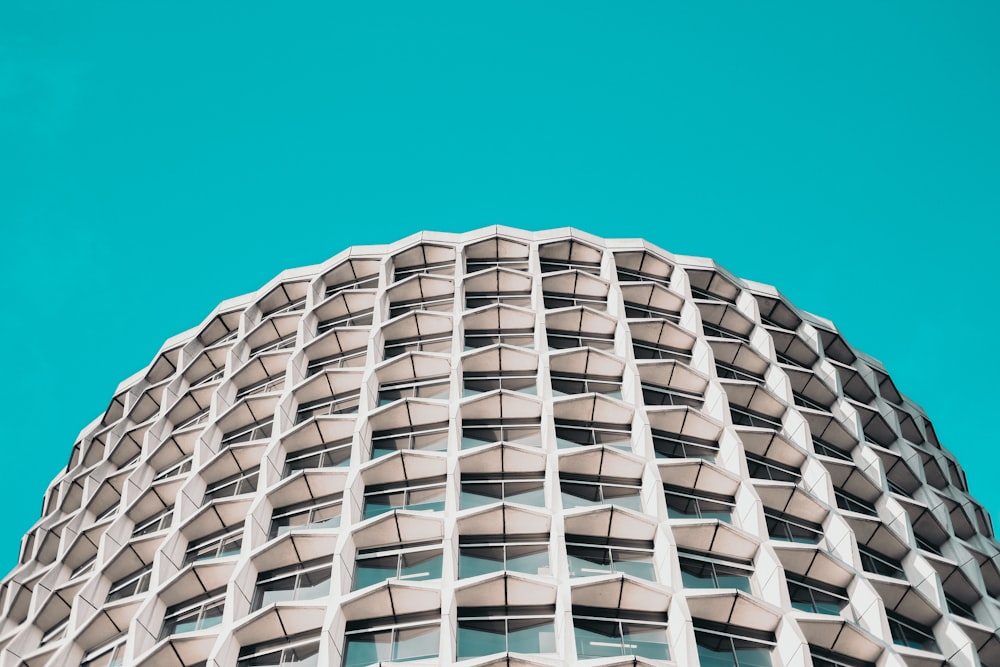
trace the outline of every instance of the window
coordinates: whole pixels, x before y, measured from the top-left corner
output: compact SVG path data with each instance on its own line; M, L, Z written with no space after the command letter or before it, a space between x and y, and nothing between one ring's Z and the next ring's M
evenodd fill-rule
M757 383L764 381L764 375L749 371L717 360L715 363L718 377L722 379L727 379Z
M473 309L495 304L501 304L529 308L531 304L531 300L530 293L521 291L490 291L486 292L466 292L466 309Z
M442 295L402 301L397 301L390 304L390 310L389 315L390 319L414 311L427 311L450 312L453 308L454 301L452 293Z
M822 525L765 506L764 510L766 526L771 539L798 543L817 544L821 541L823 534Z
M273 539L296 529L327 529L339 527L342 507L342 495L338 493L310 500L306 502L275 509L272 518L270 538Z
M373 289L377 287L379 278L378 273L374 273L366 276L356 278L356 279L328 287L325 292L325 297L331 296L339 292L346 291L350 291L368 289Z
M463 396L503 389L533 395L537 394L536 380L538 371L511 371L497 370L499 371L467 372L463 374Z
M887 608L886 613L892 638L894 644L916 649L938 653L940 651L933 634L932 628L920 624Z
M798 406L816 410L819 411L829 413L831 407L818 402L802 394L793 391L793 402Z
M632 319L663 319L675 323L679 323L680 319L680 313L678 312L656 307L646 304L630 302L625 300L625 313L627 318Z
M112 602L130 597L147 591L149 587L151 575L152 565L151 564L139 569L112 583L106 601Z
M259 467L255 467L209 485L206 490L203 502L207 503L215 500L250 493L257 489L259 473Z
M918 547L923 550L941 556L943 555L939 545L935 545L914 531L915 541Z
M284 385L284 372L265 378L257 382L240 389L236 396L237 400L250 396L278 390Z
M276 641L244 648L240 652L237 667L319 667L319 657L320 645L318 640L310 637L281 638Z
M96 563L97 555L96 553L72 570L69 576L70 581L92 570Z
M612 573L624 573L652 581L656 580L653 557L653 545L652 541L567 534L566 545L570 576L575 577L597 576Z
M519 503L537 507L545 507L544 482L544 472L533 473L463 473L461 480L461 509L468 509L502 501Z
M812 441L815 453L821 455L847 461L854 461L849 453L843 451L839 448L817 437L813 436Z
M459 578L473 577L493 572L508 571L539 575L549 575L548 534L532 535L507 534L486 536L482 535L464 536L460 539Z
M528 259L525 257L470 257L466 258L466 273L474 273L486 269L498 267L502 267L522 271L528 271Z
M358 412L360 397L360 390L356 389L337 396L329 397L309 402L299 406L296 415L296 424L302 423L314 417L343 414L353 414Z
M355 312L350 312L328 319L320 321L317 326L317 333L321 334L331 329L344 327L367 326L371 325L373 321L374 308L369 308Z
M480 348L498 344L502 344L529 349L534 349L534 334L533 329L487 329L485 330L466 330L464 342L465 350Z
M820 614L838 615L849 606L848 594L846 589L815 580L802 577L786 571L786 579L792 607L801 611Z
M876 667L875 663L869 662L846 656L841 655L820 647L810 645L809 650L812 660L813 667Z
M543 301L545 309L553 309L566 308L578 306L584 306L603 311L607 309L607 298L603 297L546 291L543 293Z
M126 644L126 635L123 633L101 646L86 652L83 657L80 667L124 667L125 663L124 659Z
M173 606L166 610L163 627L160 637L161 640L172 635L208 629L220 624L223 616L225 600L225 587L199 597Z
M617 266L618 281L623 282L650 282L658 284L664 287L669 287L670 275L656 275L629 268Z
M551 385L554 396L559 396L588 393L597 393L620 399L622 398L621 388L622 382L622 377L578 374L556 371L551 371Z
M234 529L229 529L192 541L189 545L185 554L185 563L191 563L210 559L226 557L240 553L242 545L242 526Z
M774 481L797 483L801 480L801 473L797 468L777 462L749 451L748 450L745 454L750 476L757 479L764 479Z
M206 375L195 380L191 384L191 388L197 387L211 383L220 379L225 375L225 368L219 368L210 372Z
M529 418L519 419L509 418L497 419L463 419L462 444L462 450L498 442L514 443L528 446L541 447L540 422L539 418Z
M694 458L714 461L718 453L719 445L715 441L653 429L652 434L654 448L657 458Z
M192 469L193 455L188 455L156 474L153 479L153 483L166 479L185 474Z
M730 409L733 425L779 430L783 427L780 417L775 417L758 412L736 404L730 403Z
M285 466L285 476L299 470L347 466L350 462L352 438L345 438L287 454Z
M443 556L441 542L426 542L424 543L398 544L359 550L356 560L353 590L357 590L381 583L388 579L419 580L433 580L441 578Z
M209 417L210 408L206 407L180 423L173 429L176 431L180 431L203 423L207 421Z
M343 667L364 667L389 662L404 662L425 659L434 659L439 655L440 633L439 611L432 614L421 614L399 617L395 619L368 619L347 623L345 635L345 653Z
M249 358L253 358L263 353L275 351L294 347L296 340L296 333L289 334L255 347L250 350Z
M285 304L274 309L264 313L264 318L276 315L304 310L306 301L306 297L304 296L298 299L291 300Z
M448 421L431 424L417 425L400 428L373 432L372 440L372 451L371 458L374 459L398 451L405 450L446 451L448 446Z
M364 518L368 519L393 510L428 511L443 511L445 506L446 490L446 476L440 476L407 481L403 483L393 482L366 487L364 498Z
M393 276L393 282L399 282L414 275L424 274L449 275L453 275L455 263L453 258L443 261L431 262L403 267L399 266L395 268Z
M735 626L718 624L696 618L695 625L695 635L698 657L701 667L771 667L770 655L774 642L774 634Z
M223 435L222 442L223 448L231 446L235 444L269 438L272 434L273 416L248 425L227 433Z
M531 653L556 653L554 625L554 605L540 605L519 607L459 607L458 614L457 656L458 660L504 652Z
M703 320L703 329L706 336L711 337L725 338L739 340L749 343L750 339L749 335L740 333L723 327L717 324Z
M615 477L560 473L560 486L562 502L564 509L601 504L615 505L642 512L641 494L641 480Z
M878 513L875 507L872 503L835 486L834 493L838 507L844 510L877 517Z
M944 594L948 609L951 613L973 621L977 621L972 605L962 601L945 591Z
M162 509L161 511L146 519L136 523L132 535L134 537L141 537L164 529L170 526L172 522L173 510L173 505Z
M730 588L751 593L750 576L752 572L750 561L734 559L723 559L704 553L678 549L680 566L683 586L687 588Z
M574 635L578 659L604 658L630 655L657 660L670 660L666 626L667 618L666 613L623 609L614 610L573 605Z
M542 273L547 273L571 270L575 270L596 275L600 274L600 261L585 261L569 259L564 259L540 257L540 265Z
M39 642L39 646L41 647L64 638L68 627L69 620L68 616L44 632Z
M642 388L643 399L645 404L651 406L687 406L699 409L703 406L703 400L701 396L680 391L672 388L643 383Z
M300 563L263 573L258 576L252 609L257 610L276 602L311 600L329 596L332 570L330 559L326 558Z
M555 418L555 431L558 448L602 445L624 450L631 451L631 426L626 424L604 424L593 422L579 422L565 419Z
M667 345L633 339L633 346L634 355L637 360L653 359L660 360L672 360L679 361L686 364L690 364L691 360L691 352L686 350L672 347Z
M664 485L668 516L675 519L716 519L730 524L732 520L731 516L734 505L734 497L667 485Z
M328 369L346 368L363 366L365 362L367 352L367 348L362 347L341 352L336 354L310 361L307 367L307 376L311 376Z
M384 358L389 359L406 353L419 351L428 352L451 352L451 333L449 331L444 333L390 340L385 340Z
M731 303L735 303L735 297L725 297L719 294L712 292L707 289L691 285L690 290L691 288L692 297L697 300L706 300L723 301Z
M406 398L419 398L442 399L448 398L450 390L450 381L448 376L438 376L433 378L409 379L393 383L382 384L379 388L378 399L378 405L382 406Z
M614 350L614 333L599 333L557 330L549 329L547 333L547 344L550 349L565 349L583 347L589 347L602 350Z
M872 548L866 545L858 544L859 553L863 569L868 572L899 579L905 580L906 576L901 563L897 560L879 552Z
M96 516L94 520L94 524L97 524L118 514L119 506L116 502L106 509L101 512Z

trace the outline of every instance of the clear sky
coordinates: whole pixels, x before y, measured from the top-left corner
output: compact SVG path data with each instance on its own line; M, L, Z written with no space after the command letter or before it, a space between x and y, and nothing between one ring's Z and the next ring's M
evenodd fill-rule
M0 7L0 266L5 295L0 488L0 571L15 564L19 538L37 517L44 488L65 463L77 432L104 410L118 382L147 364L167 337L197 324L223 299L254 290L284 268L320 262L351 244L388 242L422 229L461 231L496 223L535 229L571 225L604 236L642 236L673 252L713 257L739 276L777 285L796 305L834 320L852 344L884 362L900 389L930 412L941 440L964 462L974 494L1000 516L996 420L1000 363L990 341L997 325L996 307L1000 166L1000 4L993 2L519 2L70 2L5 0Z

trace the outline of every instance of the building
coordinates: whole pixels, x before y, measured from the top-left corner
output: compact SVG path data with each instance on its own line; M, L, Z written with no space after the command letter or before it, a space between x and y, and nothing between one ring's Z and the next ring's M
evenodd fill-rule
M850 347L830 322L796 309L772 287L737 279L707 259L675 256L640 240L604 240L571 229L533 233L492 227L463 235L424 233L387 246L353 248L318 266L286 271L256 292L222 303L201 326L169 340L147 368L122 383L104 414L83 431L44 499L43 516L23 539L20 562L2 584L0 650L3 665L213 667L459 663L473 666L586 665L1000 667L1000 554L986 512L968 495L961 467L939 443L927 415L899 392L879 362Z

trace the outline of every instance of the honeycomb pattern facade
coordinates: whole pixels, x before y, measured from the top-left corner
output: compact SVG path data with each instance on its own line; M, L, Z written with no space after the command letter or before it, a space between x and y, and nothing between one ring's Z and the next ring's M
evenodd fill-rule
M199 327L168 341L149 367L122 384L104 415L84 430L44 500L43 516L24 538L19 565L4 579L0 596L0 665L219 667L394 664L559 665L1000 666L1000 559L987 514L968 494L960 466L940 444L923 411L899 393L880 363L851 348L828 321L795 309L772 287L737 279L708 259L676 256L640 240L602 239L568 229L536 233L495 226L463 235L424 233L387 246L353 248L318 266L287 271L253 294L225 302Z

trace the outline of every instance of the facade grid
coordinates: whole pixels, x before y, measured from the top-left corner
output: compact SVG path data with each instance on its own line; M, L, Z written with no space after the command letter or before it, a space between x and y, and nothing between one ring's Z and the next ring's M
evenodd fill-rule
M603 239L570 229L534 232L494 226L464 234L422 233L390 245L352 248L319 265L286 271L256 292L224 302L199 327L168 340L149 366L121 384L105 413L80 434L67 465L46 492L41 518L23 538L19 563L0 585L0 665L199 667L425 665L602 665L1000 667L1000 551L987 513L969 494L959 463L939 442L926 413L899 392L880 363L851 347L830 322L795 308L773 287L736 278L708 259L674 255L638 239Z

